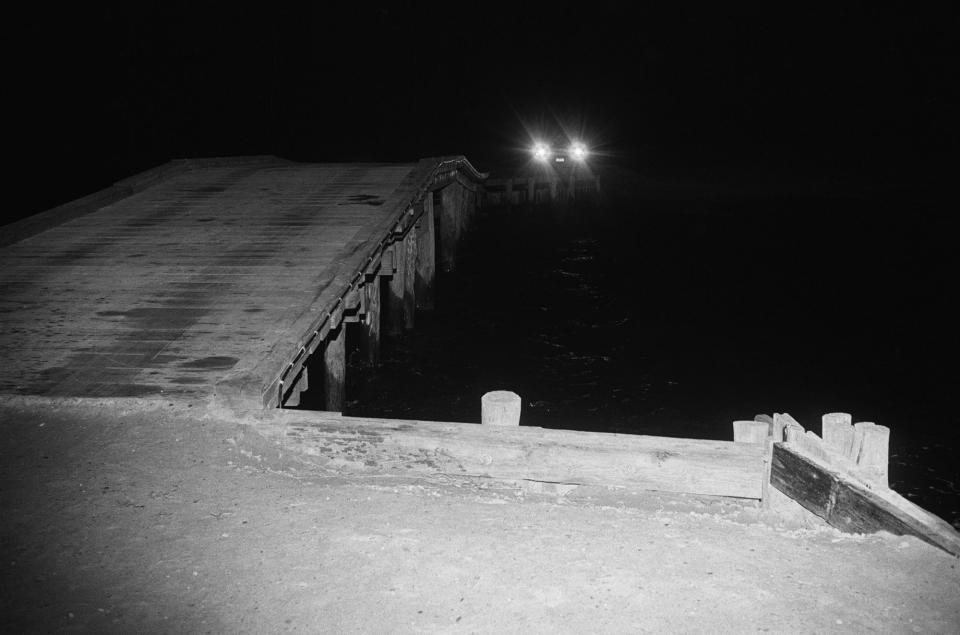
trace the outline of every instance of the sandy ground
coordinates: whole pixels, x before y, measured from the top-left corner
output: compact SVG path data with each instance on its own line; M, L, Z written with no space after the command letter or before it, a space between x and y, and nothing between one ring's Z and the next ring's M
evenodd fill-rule
M627 504L534 495L511 486L487 487L441 477L404 479L266 468L239 451L237 422L196 405L128 402L50 402L12 398L0 403L2 434L2 630L6 632L268 633L755 632L960 632L960 561L911 537L843 535L829 528L791 525L760 518L754 509L723 502L644 496Z

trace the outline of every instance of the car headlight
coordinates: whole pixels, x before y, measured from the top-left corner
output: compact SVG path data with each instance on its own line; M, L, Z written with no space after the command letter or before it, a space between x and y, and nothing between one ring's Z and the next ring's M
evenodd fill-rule
M534 145L532 151L533 155L536 160L544 162L549 161L551 154L551 148L545 143L539 142Z
M579 162L585 161L588 155L588 151L585 145L581 142L575 142L571 144L569 151L570 156L575 160Z

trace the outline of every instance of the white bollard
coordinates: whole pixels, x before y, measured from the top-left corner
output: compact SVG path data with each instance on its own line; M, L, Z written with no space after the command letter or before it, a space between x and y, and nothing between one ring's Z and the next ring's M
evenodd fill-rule
M508 391L492 391L483 395L481 400L482 420L482 425L515 426L519 426L521 406L521 398L515 393Z

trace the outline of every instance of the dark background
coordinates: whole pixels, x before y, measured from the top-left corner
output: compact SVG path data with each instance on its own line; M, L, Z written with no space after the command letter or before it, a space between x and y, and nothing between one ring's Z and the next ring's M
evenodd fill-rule
M483 249L501 249L505 272L489 268L490 253L465 264L459 283L448 282L436 317L396 344L379 378L354 386L363 407L391 416L471 420L483 391L505 385L524 393L528 420L546 425L729 438L729 419L787 410L812 426L821 412L842 411L892 427L891 477L900 490L960 526L955 453L958 337L956 220L960 23L947 4L915 3L891 9L864 2L788 8L739 4L646 6L605 4L353 3L207 3L167 1L108 5L44 6L7 15L9 126L6 221L44 210L175 158L268 153L305 161L411 161L428 156L464 154L481 170L497 171L523 162L533 137L560 129L591 144L594 168L632 184L635 197L610 208L611 217L513 224ZM490 294L513 294L513 301L476 306L477 288Z
M634 3L529 4L403 3L331 7L326 3L163 2L39 7L8 16L13 45L9 51L12 154L17 157L13 186L19 203L8 215L21 216L73 198L173 158L268 153L305 161L407 161L433 155L463 154L487 171L510 161L529 144L531 134L553 126L586 138L600 155L653 177L726 177L758 170L784 179L831 178L876 181L944 181L953 173L958 136L957 19L945 5L890 9L863 2L788 9L758 5L645 7Z

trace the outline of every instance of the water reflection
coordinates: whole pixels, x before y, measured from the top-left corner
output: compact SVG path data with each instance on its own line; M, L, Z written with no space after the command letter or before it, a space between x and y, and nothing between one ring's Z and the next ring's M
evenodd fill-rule
M951 243L957 221L922 206L914 195L873 197L714 199L653 198L614 208L569 210L561 216L548 210L499 212L483 219L464 245L458 271L440 280L437 311L417 318L417 330L387 343L380 369L365 368L358 356L351 360L347 413L354 415L479 422L480 395L489 390L510 389L524 397L522 424L547 427L721 439L731 439L731 421L763 412L788 412L817 432L823 412L842 411L892 427L890 482L900 492L955 523L960 523L957 462L952 458L960 439L957 416L949 400L959 379L951 359L958 350L952 279L958 257ZM913 215L902 216L908 202Z

